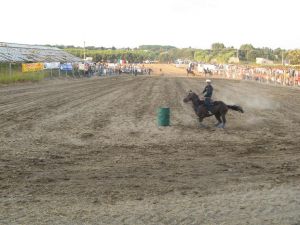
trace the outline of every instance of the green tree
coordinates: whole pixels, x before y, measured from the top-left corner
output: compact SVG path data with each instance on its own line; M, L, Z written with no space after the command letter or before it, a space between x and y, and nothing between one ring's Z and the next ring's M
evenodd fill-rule
M220 51L224 49L225 49L225 45L222 43L213 43L211 46L211 50L214 51Z
M194 55L194 59L199 62L207 62L206 60L207 52L204 50L197 50Z
M256 49L250 44L244 44L242 45L241 45L238 52L238 56L241 61L249 61L249 53L254 50Z
M159 57L159 61L165 63L171 61L172 61L172 60L168 52L163 52L161 53L160 53Z
M287 52L286 58L290 60L290 64L295 65L299 65L300 63L300 49L294 49L296 50L291 50Z

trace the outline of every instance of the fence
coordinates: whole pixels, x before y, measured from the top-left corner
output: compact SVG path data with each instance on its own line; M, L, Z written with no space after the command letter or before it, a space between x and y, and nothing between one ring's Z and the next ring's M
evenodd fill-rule
M221 78L232 79L241 79L250 81L254 81L259 83L263 83L281 86L300 86L300 71L292 68L287 69L269 68L264 68L260 67L254 68L250 68L243 66L239 66L233 65L231 66L218 66L213 70L211 75L206 75L202 73L204 76L212 76Z
M151 69L136 65L133 64L127 65L100 63L68 63L60 64L59 62L55 68L50 66L56 63L50 64L47 68L46 64L48 63L43 64L43 68L36 71L26 70L25 73L21 63L0 63L0 83L8 83L17 81L32 80L50 79L57 78L77 78L97 76L110 76L124 74L138 75L139 74L150 74Z

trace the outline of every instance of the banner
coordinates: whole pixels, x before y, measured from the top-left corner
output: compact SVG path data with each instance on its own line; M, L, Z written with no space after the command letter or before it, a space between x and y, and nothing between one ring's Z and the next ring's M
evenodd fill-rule
M73 67L72 69L72 64L70 63L65 63L60 65L60 69L64 71L72 71Z
M92 62L93 61L93 57L87 57L86 56L85 61Z
M126 60L122 59L120 59L119 58L118 63L124 65L122 64L126 64Z
M88 71L89 65L88 63L82 63L80 64L79 65L79 70L86 71Z
M44 69L44 64L42 63L23 63L22 66L22 72L32 72L39 71Z
M45 69L59 69L60 67L60 62L52 62L50 63L45 63L44 66Z
M85 64L84 63L80 63L78 69L82 71L86 70L85 69Z

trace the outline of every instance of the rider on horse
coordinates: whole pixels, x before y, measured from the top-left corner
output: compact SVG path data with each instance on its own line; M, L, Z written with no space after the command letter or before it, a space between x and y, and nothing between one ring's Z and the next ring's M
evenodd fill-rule
M211 84L211 80L207 79L206 82L207 84L203 92L201 93L205 94L203 93L207 93L204 95L205 99L204 105L208 111L211 111L211 99L213 92L213 88Z

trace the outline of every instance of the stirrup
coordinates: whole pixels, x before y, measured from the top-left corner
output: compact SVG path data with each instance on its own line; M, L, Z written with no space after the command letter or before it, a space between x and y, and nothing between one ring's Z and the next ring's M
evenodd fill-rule
M213 113L211 111L207 109L207 115L213 115Z

